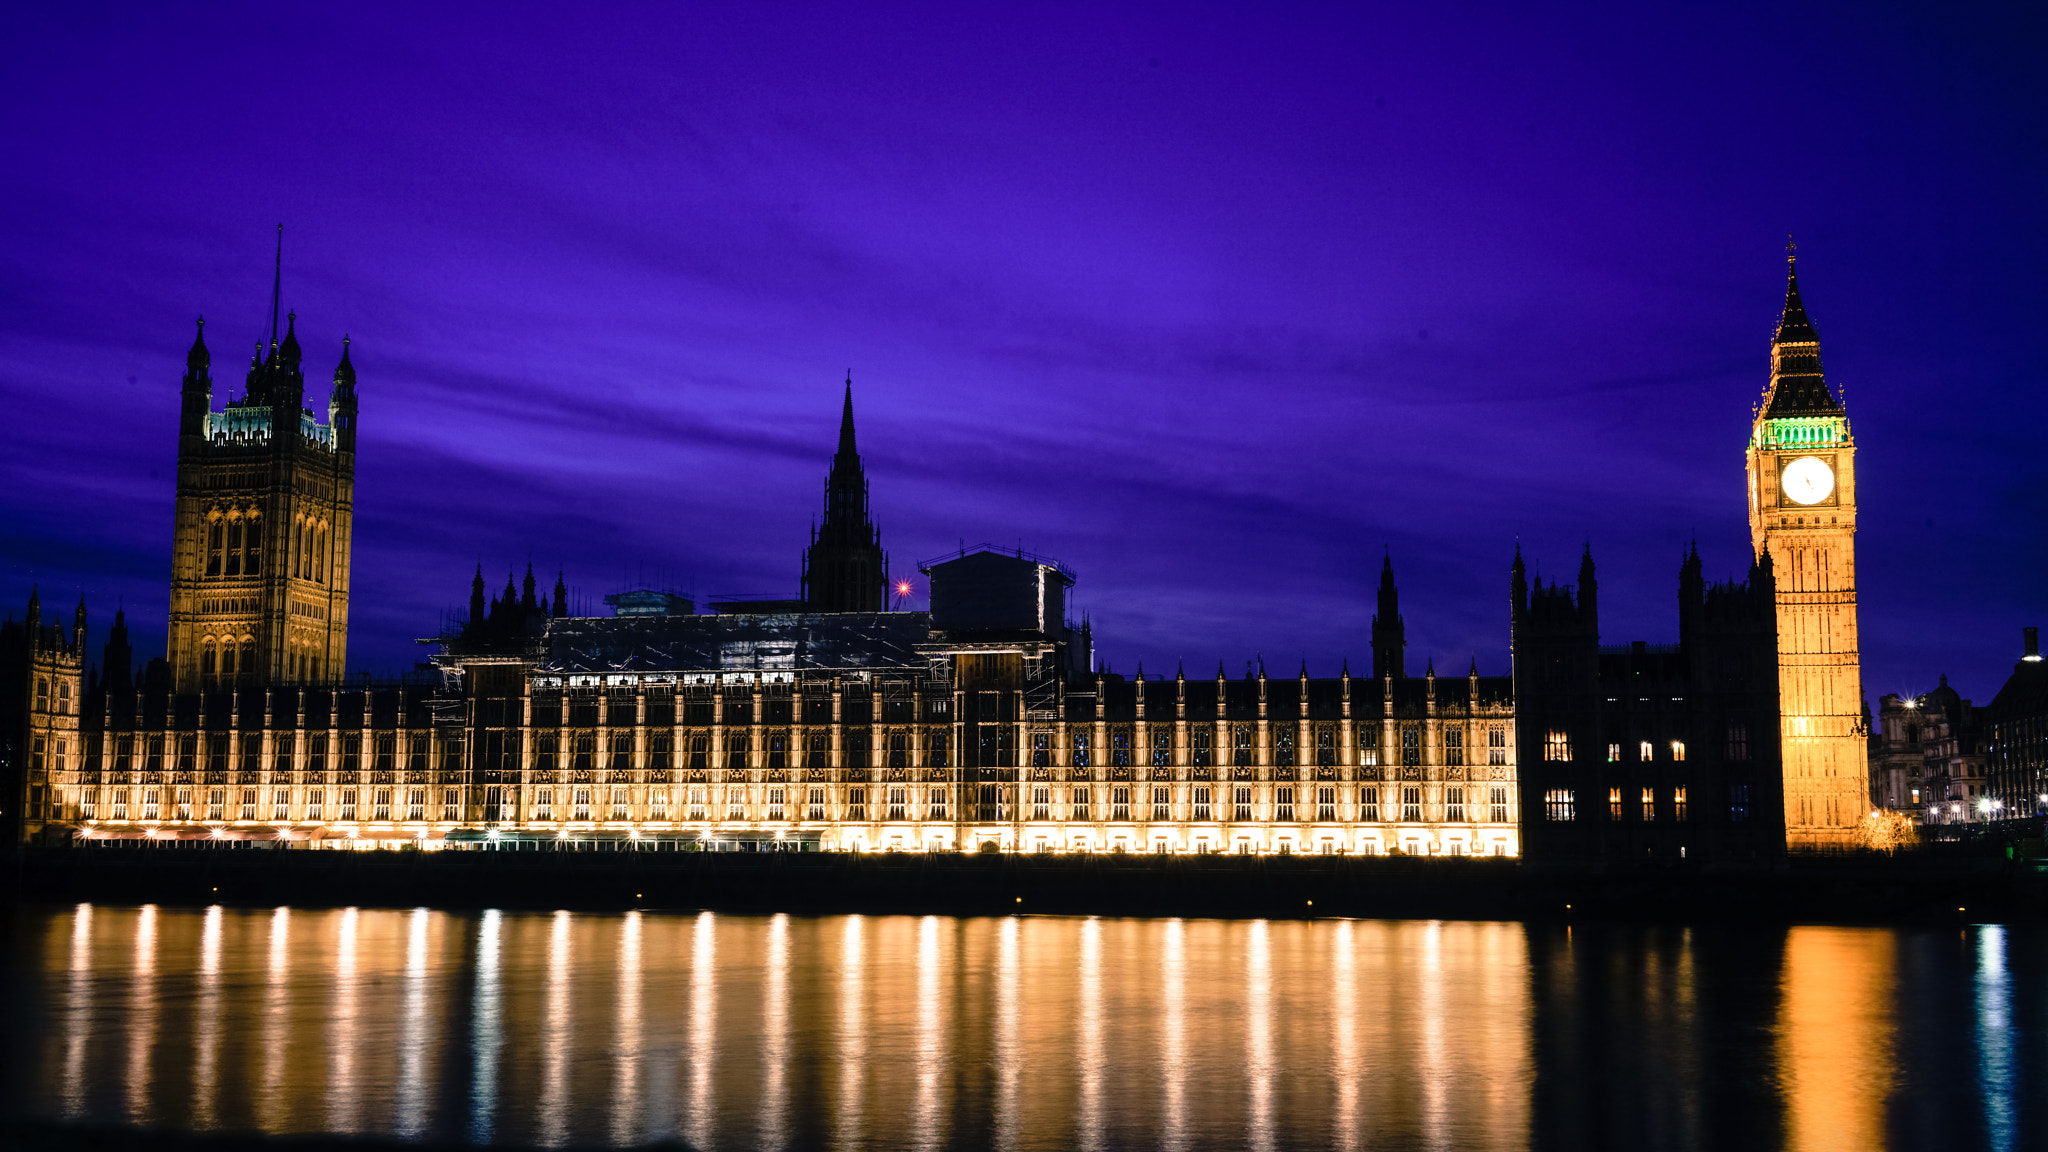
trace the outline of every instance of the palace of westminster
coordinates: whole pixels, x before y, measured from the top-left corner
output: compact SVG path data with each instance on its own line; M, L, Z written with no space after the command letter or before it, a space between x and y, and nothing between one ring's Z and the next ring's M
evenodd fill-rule
M346 677L357 409L356 376L345 342L323 418L309 406L295 320L252 359L241 395L217 407L202 323L183 375L167 653L138 676L120 613L93 668L84 603L66 625L31 595L26 619L0 626L0 825L10 843L131 839L244 840L321 847L604 847L676 851L931 851L1497 855L1578 865L1773 868L1791 851L1850 845L1868 809L1853 556L1856 476L1846 413L1828 386L1793 275L1746 452L1754 563L1741 583L1708 584L1693 551L1679 570L1677 643L1602 645L1590 548L1574 585L1529 580L1518 550L1507 573L1512 675L1410 673L1391 560L1381 567L1369 672L1121 676L1097 667L1089 627L1067 619L1071 570L1022 551L978 548L924 563L929 611L888 611L888 573L856 444L851 384L798 599L710 604L652 590L606 596L611 616L572 617L560 578L548 596L531 574L493 596L477 571L466 620L435 639L438 674L384 683Z

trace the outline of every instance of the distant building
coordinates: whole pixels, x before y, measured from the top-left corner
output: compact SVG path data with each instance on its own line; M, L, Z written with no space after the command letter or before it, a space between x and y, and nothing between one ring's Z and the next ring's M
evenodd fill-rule
M2023 629L2023 653L2005 684L1983 712L1986 787L1997 817L2012 818L2048 814L2048 665L2040 651L2037 627Z
M1874 808L1905 813L1922 823L1934 798L1926 783L1922 717L1918 698L1887 694L1880 698L1878 715L1870 734L1869 754L1871 803Z
M1679 576L1679 639L1676 645L1601 645L1595 568L1589 549L1582 560L1576 587L1528 580L1519 550L1512 571L1514 693L1521 770L1524 852L1531 864L1618 867L1690 863L1708 867L1773 868L1783 860L1786 848L1778 726L1777 605L1770 552L1760 553L1744 583L1707 585L1696 550L1686 555Z
M1876 807L1912 812L1921 823L1931 825L1981 823L1995 817L1987 790L1983 719L1985 710L1974 706L1949 685L1944 673L1935 689L1910 699L1888 694L1880 699L1879 722L1871 740L1872 802Z

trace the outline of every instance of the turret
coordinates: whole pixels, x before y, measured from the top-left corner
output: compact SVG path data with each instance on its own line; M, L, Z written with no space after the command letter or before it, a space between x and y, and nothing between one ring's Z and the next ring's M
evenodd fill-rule
M536 594L536 582L530 560L526 568L520 600L523 615L530 617L540 612Z
M87 608L82 594L80 600L75 610L73 627L70 640L72 652L82 658L84 654L87 634Z
M479 563L473 579L469 605L468 627L473 630L481 629L486 620L486 600L485 583Z
M1597 593L1597 584L1594 561L1590 553L1590 543L1585 544L1579 576L1578 600L1580 620L1586 631L1598 634Z
M568 614L566 598L566 588L562 573L558 570L558 578L553 591L553 603L551 615L556 618L566 618Z
M133 653L125 623L124 610L118 609L102 654L103 683L111 693L120 694L131 689L133 682Z
M194 343L188 351L186 371L181 386L180 437L199 437L204 435L206 417L211 408L210 354L203 340L204 317L198 318Z
M358 409L356 391L356 374L350 358L350 338L345 335L342 357L335 370L329 408L329 423L332 427L337 452L354 453L356 445L356 421Z
M1528 584L1525 565L1518 543L1511 569L1511 620L1518 620L1525 615L1528 607Z
M1392 572L1390 554L1384 558L1377 598L1377 611L1371 622L1371 637L1374 664L1373 673L1375 678L1393 677L1405 679L1405 626L1398 610L1398 593Z

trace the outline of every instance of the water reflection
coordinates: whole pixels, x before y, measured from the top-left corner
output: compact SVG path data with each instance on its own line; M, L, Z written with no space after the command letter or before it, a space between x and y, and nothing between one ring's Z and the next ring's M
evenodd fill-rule
M291 992L289 960L291 910L285 906L272 910L268 930L261 1009L260 1061L259 1084L255 1099L257 1126L266 1131L281 1131L286 1125L286 1096L284 1090L286 1046L290 1031L289 1003Z
M926 916L918 924L916 971L916 984L915 1099L913 1107L913 1145L919 1148L937 1148L940 1131L939 1078L943 1069L945 1053L940 1008L941 997L940 922L937 916Z
M2002 1151L2014 1147L2015 1103L2013 1091L2013 1035L2009 996L2010 980L2006 954L2006 929L2001 925L1987 925L1977 932L1976 1028L1978 1084L1984 1100L1983 1112L1990 1148Z
M127 1117L131 1123L145 1124L154 1119L149 1108L149 1094L155 1071L152 1053L156 1037L158 999L155 984L158 908L153 905L143 905L135 920L131 986L128 1008L129 1045L125 1080Z
M2043 1143L2026 1084L2042 1074L2048 991L2013 974L2043 970L2042 932L1992 926L1964 930L1560 928L1511 924L1005 918L618 916L362 910L79 908L27 914L26 956L48 1035L11 1094L65 1118L121 1117L168 1128L384 1133L439 1142L626 1145L677 1137L698 1148L1420 1147L2031 1147Z
M642 914L636 910L625 914L621 922L618 955L619 988L616 1005L616 1035L613 1057L615 1087L611 1138L616 1144L638 1143L638 1127L642 1111L640 1072L643 1060L641 982L642 957L641 950Z
M1273 1148L1272 1085L1273 1074L1272 1007L1273 994L1268 923L1261 920L1250 923L1246 971L1246 1073L1249 1090L1248 1144L1253 1148L1261 1150Z
M85 1114L85 1061L91 1022L93 977L92 968L93 906L80 903L73 911L66 968L64 1043L61 1083L59 1088L60 1114L68 1118L77 1118Z
M1333 1119L1336 1147L1344 1149L1358 1148L1359 1091L1362 1074L1359 1040L1357 973L1354 949L1354 925L1348 920L1335 925L1333 963L1331 972L1333 1073L1336 1083L1336 1103Z
M686 1100L686 1117L683 1127L683 1140L694 1148L712 1148L710 1136L713 1120L712 1069L716 1059L716 995L717 987L716 916L704 911L695 918L690 965L689 1031L687 1064L690 1084Z
M1078 1072L1079 1076L1079 1146L1085 1149L1101 1148L1103 1051L1101 920L1091 916L1081 925L1078 985L1080 995Z
M845 918L841 934L838 1032L836 1051L840 1064L838 1111L834 1147L848 1150L857 1146L862 1128L862 1076L865 1064L865 1041L866 1031L864 989L863 917L856 915Z
M1161 1134L1161 1146L1172 1151L1188 1147L1189 1137L1186 1093L1189 1068L1186 1010L1187 976L1185 923L1175 917L1165 923L1161 975L1161 1068L1163 1084L1163 1118Z
M473 1068L471 1081L469 1135L473 1143L489 1143L494 1138L498 1088L498 1073L503 1037L500 937L503 915L496 909L482 913L477 932L475 989L472 1013L472 1036Z
M359 921L358 909L351 907L343 910L336 927L336 941L333 962L333 1010L327 1026L329 1061L326 1126L329 1131L356 1132L356 1067L360 1055L358 1030L357 937Z
M220 963L222 908L216 904L204 910L198 971L198 994L193 1035L193 1113L195 1125L204 1128L214 1128L220 1034Z
M1810 927L1793 930L1786 938L1778 1041L1786 1104L1787 1147L1800 1150L1883 1147L1885 1140L1884 1111L1894 1059L1891 1013L1894 950L1891 933L1875 929Z
M1022 1070L1021 1034L1019 1029L1021 1005L1020 945L1021 921L1013 916L1000 921L997 963L995 975L996 1019L994 1050L997 1083L994 1113L995 1147L1006 1152L1018 1147L1018 1099Z

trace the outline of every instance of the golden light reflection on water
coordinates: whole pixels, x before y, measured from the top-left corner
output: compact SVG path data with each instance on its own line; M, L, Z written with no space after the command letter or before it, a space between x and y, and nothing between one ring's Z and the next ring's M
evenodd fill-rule
M1777 1032L1781 1082L1786 1099L1786 1147L1797 1152L1882 1148L1886 1143L1884 1108L1896 1059L1893 1021L1895 942L1892 933L1876 928L1800 927L1786 934L1780 1016Z
M838 1112L834 1129L834 1146L843 1149L856 1148L859 1142L862 1124L862 1073L864 1068L866 1031L864 991L863 917L855 915L845 918L842 926L839 959L839 1004L836 1052L839 1061Z
M255 1102L258 1128L268 1131L282 1131L286 1124L285 1069L286 1047L290 1032L290 908L278 907L270 914L262 991L260 1038L261 1053Z
M153 1119L149 1107L150 1093L155 1066L152 1058L156 1031L158 1002L155 985L158 908L153 905L144 905L135 917L131 991L129 1001L128 1055L125 1080L127 1117L131 1123L144 1124Z
M1898 935L1884 930L1799 928L1769 938L1742 1028L1716 1042L1715 978L1689 932L1627 947L1549 936L1542 996L1522 924L900 917L756 918L697 915L116 908L53 911L38 942L49 1032L38 1092L54 1114L196 1128L383 1133L473 1143L636 1144L675 1136L698 1148L1425 1147L1526 1148L1539 1130L1534 1003L1571 1016L1544 1026L1570 1045L1547 1058L1595 1108L1650 1087L1638 1133L1684 1134L1712 1127L1715 1047L1754 1034L1756 1083L1778 1083L1777 1113L1754 1126L1797 1149L1885 1146L1900 1064ZM2011 979L2012 937L1993 927L1964 938L1956 1079L1978 1084L1983 1144L2022 1147L2025 991ZM1594 1019L1617 1050L1594 1057Z

